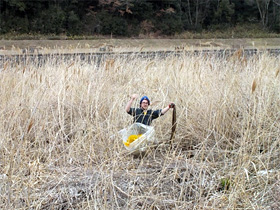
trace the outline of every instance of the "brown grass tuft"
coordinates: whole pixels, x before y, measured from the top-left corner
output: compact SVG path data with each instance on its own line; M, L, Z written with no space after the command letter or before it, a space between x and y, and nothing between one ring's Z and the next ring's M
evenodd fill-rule
M35 122L31 119L28 125L27 132L28 134L31 129L34 123Z
M279 67L276 72L275 75L275 77L277 77L280 71L280 67Z
M252 92L253 94L257 86L257 82L255 78L254 81L253 80L251 91L252 89Z

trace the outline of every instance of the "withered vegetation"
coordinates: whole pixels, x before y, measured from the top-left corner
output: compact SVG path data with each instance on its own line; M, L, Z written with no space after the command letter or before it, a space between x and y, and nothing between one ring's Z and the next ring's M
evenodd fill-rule
M22 63L6 62L0 69L0 198L0 209L11 209L272 209L280 206L279 192L280 186L279 155L280 109L279 57L263 54L247 57L239 52L229 57L221 57L213 55L190 55L147 58L140 58L136 56L124 57L116 56L98 63L89 63L81 59L65 60L49 59L39 65L35 60ZM165 106L171 101L175 102L177 110L177 128L174 140L169 142L172 116L170 112L153 122L159 144L137 156L128 154L124 147L118 131L132 123L132 117L126 114L124 108L132 93L149 96L152 102L157 101L151 108L160 108ZM133 106L139 106L137 101Z

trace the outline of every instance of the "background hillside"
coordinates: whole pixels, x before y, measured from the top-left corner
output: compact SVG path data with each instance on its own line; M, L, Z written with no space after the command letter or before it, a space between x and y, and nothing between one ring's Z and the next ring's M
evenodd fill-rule
M179 0L181 1L167 0L159 0L155 1L147 0L89 0L85 1L71 0L49 1L43 0L37 1L15 0L2 0L0 4L1 15L0 16L0 34L5 35L5 38L20 34L26 34L33 38L42 35L50 35L54 36L58 35L73 38L77 38L100 36L135 37L150 37L154 38L184 34L188 34L187 32L197 33L216 32L222 33L222 37L215 38L236 38L249 36L246 31L258 30L254 32L254 36L264 36L263 33L280 33L280 0L223 0L213 1L207 0L199 1Z

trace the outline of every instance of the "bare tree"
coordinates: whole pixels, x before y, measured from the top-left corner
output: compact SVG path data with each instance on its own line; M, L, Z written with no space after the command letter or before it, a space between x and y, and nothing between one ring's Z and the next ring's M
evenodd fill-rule
M191 11L190 1L188 0L187 1L188 8L187 6L188 10L188 12L187 12L190 25L193 25Z
M197 28L199 24L201 24L204 20L206 16L207 9L209 5L210 0L199 0L193 1L187 0L186 3L186 8L185 6L187 17L188 17L188 21L191 26L194 26L194 28Z
M277 5L278 6L280 6L280 0L273 0L273 3Z
M268 23L268 15L269 15L268 13L269 5L271 1L272 0L256 0L256 3L258 8L262 23L263 26L266 27Z

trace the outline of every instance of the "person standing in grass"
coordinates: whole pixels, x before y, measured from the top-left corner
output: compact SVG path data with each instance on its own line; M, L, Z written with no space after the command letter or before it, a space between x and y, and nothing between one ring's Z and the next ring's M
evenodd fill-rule
M127 104L125 109L127 113L133 116L134 118L134 122L136 122L144 124L150 126L153 120L165 114L170 108L174 108L175 104L173 103L171 103L166 107L165 108L156 110L148 109L150 104L150 101L148 97L147 96L143 96L140 100L140 108L131 108L131 106L133 102L138 96L137 94L133 94Z

